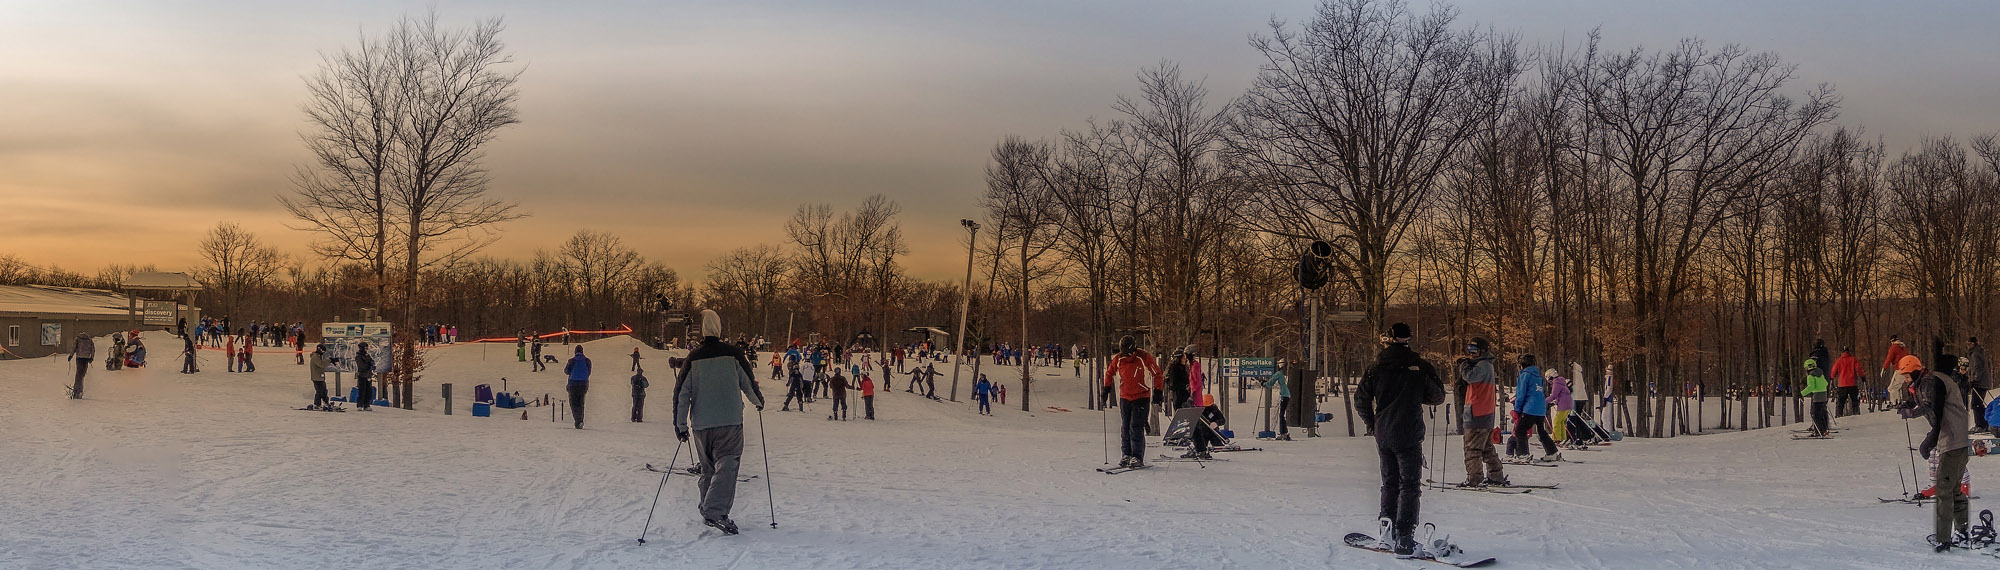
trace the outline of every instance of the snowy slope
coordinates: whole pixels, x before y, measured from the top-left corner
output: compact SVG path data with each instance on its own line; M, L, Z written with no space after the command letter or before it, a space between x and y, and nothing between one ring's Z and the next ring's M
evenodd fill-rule
M1269 451L1229 454L1230 461L1108 476L1092 471L1104 462L1103 416L1080 409L1082 382L1065 371L1038 371L1036 408L1057 404L1077 412L1026 414L1012 400L992 417L974 415L966 404L936 403L903 393L904 376L876 399L881 421L827 422L824 400L806 414L765 412L778 530L771 529L765 478L741 484L735 517L745 530L739 537L717 537L698 523L692 478L667 481L648 545L635 542L660 479L640 466L667 463L673 452L664 353L644 351L655 383L646 424L629 423L627 356L636 343L623 337L586 344L598 371L583 431L550 420L545 408L475 419L468 410L472 385L504 377L523 395L562 394L559 372L530 373L507 346L461 345L432 350L418 411L323 413L292 410L310 400L304 368L277 354L260 352L258 374L226 374L214 352L200 375L177 375L170 336L149 334L156 367L111 373L94 369L83 401L65 399L60 359L0 363L0 568L1435 568L1337 545L1341 533L1372 530L1377 475L1371 440L1332 437L1298 442L1247 442ZM1605 450L1569 454L1581 464L1509 470L1516 483L1562 482L1562 489L1517 496L1427 491L1425 515L1474 553L1499 557L1510 568L1996 568L2000 560L1973 554L1935 555L1923 546L1930 510L1875 501L1899 493L1895 466L1908 464L1901 419L1879 414L1843 419L1840 440L1792 442L1786 429L1622 443ZM1978 488L2000 474L2000 458L1974 458L1975 510L1999 505L2000 490ZM1463 478L1455 440L1440 438L1442 479ZM743 472L765 473L753 413ZM437 382L456 383L458 415L442 416Z

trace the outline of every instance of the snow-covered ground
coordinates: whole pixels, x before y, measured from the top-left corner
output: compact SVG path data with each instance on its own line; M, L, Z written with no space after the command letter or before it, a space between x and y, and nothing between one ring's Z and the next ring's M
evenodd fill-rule
M199 375L177 375L173 338L149 332L154 368L91 373L84 401L65 399L66 367L54 358L0 364L0 568L1431 568L1338 544L1346 531L1373 531L1378 473L1371 440L1337 437L1291 442L1243 442L1267 448L1201 467L1185 463L1111 477L1092 470L1104 464L1103 416L1080 408L1082 384L1066 371L1040 371L1036 402L1077 411L1022 413L1014 399L987 418L960 404L930 402L896 389L877 396L879 421L827 422L824 400L807 413L767 411L769 470L778 527L772 530L764 477L741 485L735 515L745 533L718 537L697 520L692 478L667 481L648 545L635 542L661 478L641 467L673 456L664 354L645 350L655 383L645 424L629 423L628 337L588 343L597 371L584 431L551 421L545 407L475 419L468 411L472 385L506 378L522 395L561 394L560 372L530 373L506 345L462 345L433 349L417 411L324 413L292 410L309 402L310 383L288 355L260 353L258 374L226 374L215 352ZM1558 490L1515 496L1455 491L1426 492L1423 514L1470 551L1512 568L1996 568L2000 560L1971 553L1933 554L1924 545L1931 510L1875 501L1898 494L1897 465L1908 470L1903 421L1887 413L1844 419L1836 441L1793 441L1785 428L1654 441L1633 440L1569 456L1580 463L1508 471L1517 483L1562 483ZM1464 477L1455 441L1438 438L1448 456L1433 462L1447 481ZM745 475L766 472L754 414L744 461ZM1975 493L2000 473L2000 458L1973 458ZM442 415L438 382L456 384L458 415ZM1973 509L1996 507L1991 490Z

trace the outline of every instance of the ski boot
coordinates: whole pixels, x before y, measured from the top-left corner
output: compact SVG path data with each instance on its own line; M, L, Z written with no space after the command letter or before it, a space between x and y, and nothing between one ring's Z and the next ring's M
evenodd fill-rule
M704 519L705 525L719 530L726 535L735 535L739 533L737 525L731 520L725 517L721 519Z
M1557 451L1557 453L1552 454L1536 459L1536 462L1547 463L1551 463L1562 462L1563 460L1561 453Z
M1483 483L1485 486L1502 487L1510 487L1511 483L1509 479L1504 476L1486 478Z

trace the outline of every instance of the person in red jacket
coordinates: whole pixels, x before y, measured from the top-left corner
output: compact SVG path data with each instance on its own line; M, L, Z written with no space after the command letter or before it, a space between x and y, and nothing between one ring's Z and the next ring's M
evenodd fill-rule
M1859 414L1859 403L1857 379L1859 372L1858 359L1853 356L1851 347L1843 347L1840 356L1835 359L1832 369L1832 375L1837 382L1835 414L1836 417Z
M864 371L860 376L859 389L864 407L865 419L870 420L875 420L873 403L875 390L875 386L869 373Z
M1161 384L1161 371L1153 355L1137 347L1135 338L1127 334L1120 340L1120 352L1112 357L1104 375L1101 401L1109 402L1115 385L1120 407L1121 425L1121 447L1123 457L1118 466L1122 468L1144 468L1143 455L1151 395Z
M1904 344L1896 334L1889 337L1890 345L1886 357L1881 368L1884 386L1888 385L1898 370L1899 365L1903 357L1910 355ZM1887 402L1891 405L1901 399L1898 394L1887 394ZM1874 402L1873 395L1870 402ZM1875 405L1871 403L1871 410Z

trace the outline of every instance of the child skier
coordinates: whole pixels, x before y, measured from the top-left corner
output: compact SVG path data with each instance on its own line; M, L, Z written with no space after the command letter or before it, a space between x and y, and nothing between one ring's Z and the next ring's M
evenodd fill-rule
M1546 421L1548 402L1541 372L1536 363L1536 357L1532 354L1522 353L1517 360L1522 369L1518 375L1513 409L1519 416L1514 433L1508 444L1509 455L1525 458L1530 457L1530 443L1527 438L1530 431L1539 438L1546 455L1539 460L1547 462L1561 461L1562 457L1551 436Z
M1551 370L1549 384L1549 401L1554 413L1550 427L1555 440L1561 442L1569 441L1567 426L1567 420L1574 407L1569 380Z
M1813 424L1810 434L1815 437L1827 437L1829 434L1827 402L1828 404L1827 378L1821 374L1822 369L1817 359L1809 358L1804 361L1805 377L1805 386L1801 393L1802 397L1811 396L1811 417Z
M991 415L990 396L992 392L992 384L982 372L973 387L973 395L978 404L978 410L981 415Z

